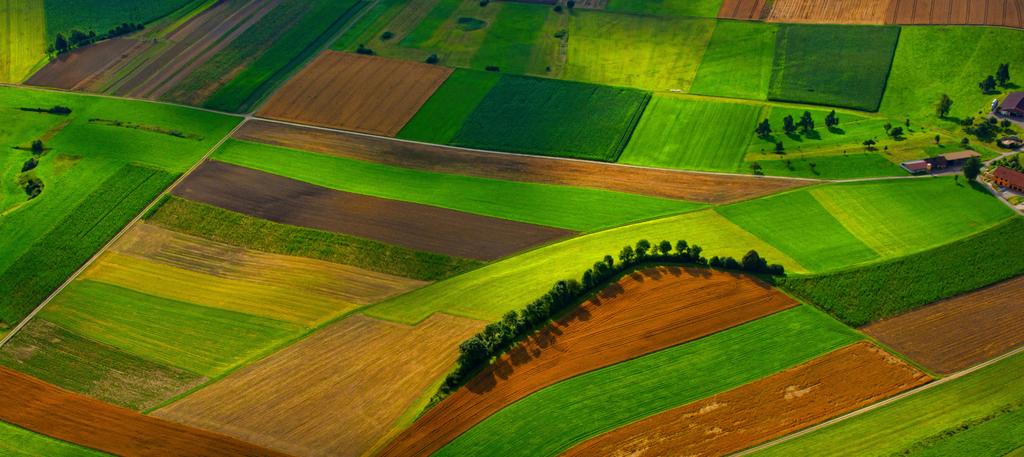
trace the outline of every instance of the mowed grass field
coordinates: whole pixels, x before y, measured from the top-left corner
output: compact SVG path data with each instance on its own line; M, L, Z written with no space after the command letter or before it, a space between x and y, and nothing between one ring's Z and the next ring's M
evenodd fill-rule
M900 32L899 27L816 25L780 25L778 35L769 98L775 100L844 107L869 111L877 111L886 88L886 84Z
M391 199L406 201L507 219L580 231L590 231L701 208L701 204L585 188L506 181L449 174L432 173L365 162L334 156L232 140L214 154L214 159L256 169L334 189Z
M690 90L695 94L763 100L767 99L778 30L778 25L759 22L735 21L718 21L710 42L704 54Z
M446 144L452 141L466 120L502 77L499 73L460 69L456 69L396 135L399 138L437 144Z
M650 98L650 94L639 90L538 78L504 75L468 117L452 142L453 145L504 151L608 161L614 161L618 159Z
M586 439L642 418L736 387L809 360L860 339L859 335L814 308L803 306L775 314L704 338L584 374L543 389L491 416L441 449L435 456L481 455L485 454L534 456L555 455Z
M830 455L868 456L903 455L952 456L1003 455L1024 446L1024 432L1021 428L1024 402L1024 383L1019 382L1024 373L1024 355L1018 354L966 376L858 416L759 452L757 456Z
M622 163L655 167L695 170L733 172L740 172L753 126L757 123L762 106L756 104L719 102L713 99L695 99L660 94L653 96L630 141L619 160Z
M689 90L715 26L715 21L708 19L686 19L578 10L573 12L568 31L569 37L568 58L563 76L568 79L658 91L677 90L685 91Z
M0 121L5 127L0 132L0 204L0 321L10 325L40 301L146 205L180 173L197 160L238 122L237 118L164 105L13 88L0 88ZM16 183L23 164L32 154L24 149L35 139L42 139L46 148L36 169L27 173L42 180L44 187L40 195L30 200ZM50 108L56 105L65 105L73 111L68 117L21 111L20 108Z
M614 12L633 13L651 15L659 15L691 17L702 17L713 18L717 16L722 0L609 0L605 9Z
M41 2L33 0L2 0L0 4L0 59L0 82L19 82L29 75L30 70L42 60L46 47L45 40L45 19L44 8Z
M99 457L107 454L35 433L0 421L0 453L12 457L58 456L67 457Z

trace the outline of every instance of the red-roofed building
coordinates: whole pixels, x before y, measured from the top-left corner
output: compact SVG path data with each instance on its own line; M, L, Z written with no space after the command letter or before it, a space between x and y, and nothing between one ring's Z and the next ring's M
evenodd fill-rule
M1019 192L1024 192L1024 173L1019 172L1005 167L998 167L992 175L992 179L994 183L1002 187L1012 189Z
M1024 117L1024 92L1013 92L1006 97L1000 106L999 111L1006 115Z

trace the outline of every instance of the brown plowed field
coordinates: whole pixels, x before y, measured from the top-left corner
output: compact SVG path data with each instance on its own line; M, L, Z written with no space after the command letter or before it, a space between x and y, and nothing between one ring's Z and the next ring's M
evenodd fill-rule
M871 404L928 382L929 378L902 361L867 342L861 342L833 352L806 363L718 395L647 418L590 440L569 450L564 456L661 455L713 456L730 454L813 425Z
M53 60L26 81L28 85L51 87L72 90L88 89L94 82L94 78L105 71L126 61L149 46L148 43L122 38L115 38L69 52Z
M348 234L414 249L479 260L494 260L536 245L574 235L571 231L482 216L434 207L343 192L255 170L214 161L205 163L188 176L173 192L178 196L276 222Z
M885 24L890 16L891 0L775 0L767 17L767 21L793 23L824 23L847 24Z
M149 456L280 456L286 455L226 436L143 415L81 395L69 392L0 366L0 389L6 401L0 402L0 420L42 434L87 447L118 455Z
M115 91L117 95L155 99L160 97L218 52L226 47L281 2L279 0L253 0L246 2L221 2L186 22L175 31L169 38L176 43L149 62L136 69Z
M490 415L538 390L574 376L705 336L795 306L796 301L750 277L709 270L671 267L646 270L628 275L576 310L517 347L445 400L428 411L389 445L382 455L394 456L429 455Z
M936 373L947 374L955 372L1002 354L1024 343L1024 275L968 294L938 302L932 305L886 320L867 326L862 330Z
M234 136L240 139L409 168L506 180L584 187L717 204L744 200L814 183L808 181L733 175L709 174L670 170L634 167L587 161L563 160L545 157L472 151L443 146L419 144L261 121L249 121Z
M327 327L304 340L154 413L159 417L226 434L296 455L356 456L367 452L455 361L458 343L483 328L483 322L435 313L422 323L412 327L355 315Z
M718 15L719 18L737 19L744 20L759 20L763 17L765 8L766 0L723 0Z
M898 24L943 24L966 25L988 25L1024 28L1024 0L892 0L893 4L889 16L889 21Z
M451 69L435 65L330 51L325 51L274 94L258 113L263 117L362 132L393 136L404 126L451 73Z

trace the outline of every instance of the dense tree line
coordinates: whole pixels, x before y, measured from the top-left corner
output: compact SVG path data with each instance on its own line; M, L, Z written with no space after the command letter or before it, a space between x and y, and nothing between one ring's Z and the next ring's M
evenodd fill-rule
M98 34L94 31L85 32L75 29L71 30L67 36L62 33L57 34L54 42L48 49L48 54L62 54L77 48L86 46L99 41L131 33L145 28L144 24L138 23L123 23L102 34Z
M71 114L72 110L68 107L60 105L56 105L50 108L36 108L24 107L20 108L21 111L43 113L66 116Z
M685 264L771 275L785 275L783 265L771 264L752 249L739 261L731 257L713 257L709 260L703 256L703 250L698 244L691 245L683 240L673 243L664 240L655 245L644 238L632 246L624 246L616 257L606 255L583 273L580 280L570 279L557 281L550 290L518 311L509 311L499 321L489 324L480 332L460 344L456 368L447 376L432 400L437 402L456 390L497 357L532 334L537 329L555 317L578 305L587 297L601 290L622 275L642 266L653 266L661 264Z

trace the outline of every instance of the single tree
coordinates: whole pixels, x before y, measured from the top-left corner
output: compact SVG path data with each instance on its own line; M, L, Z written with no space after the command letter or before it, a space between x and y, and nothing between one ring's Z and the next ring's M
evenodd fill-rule
M886 122L883 127L886 132L888 133L893 127L891 123L890 122Z
M755 132L759 138L765 138L769 136L772 132L769 120L766 118L755 128Z
M795 132L797 128L792 115L787 115L783 120L783 129L786 134L791 134Z
M944 119L949 113L953 104L952 99L946 94L942 94L936 106L936 113L939 117Z
M761 257L755 250L751 250L742 258L741 263L743 270L753 272L762 272L766 271L768 266L766 260Z
M436 54L432 54L424 61L428 64L436 64L439 62L439 58Z
M911 122L909 118L908 118L906 119L905 120L905 126L909 128L911 126Z
M898 139L902 138L904 133L904 129L901 127L894 127L889 131L889 135L894 139Z
M934 141L936 145L939 145L941 141L941 136L938 134L936 134L934 138Z
M69 47L68 41L62 33L57 33L55 41L55 46L56 52L60 54L68 51Z
M37 139L32 141L31 146L31 150L33 154L38 155L43 154L45 147L42 141Z
M640 239L636 244L634 251L637 259L644 259L647 255L651 248L651 243L645 239Z
M872 151L876 149L875 148L874 146L878 143L873 139L869 139L867 140L866 140L862 143L866 148L868 151Z
M785 152L785 148L783 142L780 141L775 143L775 152L778 154L784 154Z
M997 86L997 83L995 79L992 75L990 75L978 84L983 93L987 94L991 93L995 91Z
M814 130L815 126L813 119L809 111L805 111L801 117L799 123L801 133L806 134Z
M618 257L620 262L624 267L632 263L635 258L635 255L632 246L624 246L620 252Z
M663 256L667 256L671 252L672 248L672 244L667 240L662 240L658 245L658 249L659 253Z
M750 167L754 175L763 175L762 166L759 162L755 161L750 163Z
M687 253L688 251L688 243L684 240L678 240L675 246L676 251L677 255L683 255Z
M995 78L999 86L1003 87L1007 87L1010 80L1009 63L1000 64L1000 65L996 73Z
M980 174L982 165L981 161L976 157L972 157L966 160L962 168L965 178L970 181L974 181Z
M960 141L960 143L962 146L966 146L970 144L970 142L969 138L965 137Z
M832 110L825 118L825 124L827 128L832 128L839 125L839 119L836 114L836 110Z
M566 3L566 5L569 10L573 10L575 6L575 0L568 0Z

